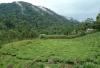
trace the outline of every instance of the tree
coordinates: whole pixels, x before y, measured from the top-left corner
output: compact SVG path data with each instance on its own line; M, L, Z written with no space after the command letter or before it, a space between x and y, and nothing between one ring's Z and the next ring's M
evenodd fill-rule
M0 29L1 31L6 29L7 27L2 23L0 23Z
M30 37L28 37L30 29L30 27L28 22L24 20L22 24L22 38L28 39Z
M94 27L93 26L94 20L93 18L88 18L83 22L85 22L84 25L85 25L85 29L90 28Z
M97 21L100 17L100 13L99 13L96 18Z
M94 23L94 28L99 30L100 32L100 13L99 13L96 18L96 21Z
M85 31L86 29L86 24L83 22L85 21L81 22L81 24L77 25L74 27L77 32L80 31Z
M94 25L96 29L98 29L100 32L100 18L98 19L96 20L98 21L95 21Z
M39 35L39 33L35 30L32 28L29 33L29 38L37 38Z
M5 26L7 26L8 29L11 29L15 27L14 23L12 23L10 19L6 19L6 17L3 22L4 22Z
M71 34L72 30L73 30L72 27L68 26L64 31L64 35L68 35Z
M7 33L8 35L9 40L13 40L19 38L19 34L20 34L17 30L11 29L9 29Z
M92 18L87 18L85 21L85 23L94 23L94 19Z

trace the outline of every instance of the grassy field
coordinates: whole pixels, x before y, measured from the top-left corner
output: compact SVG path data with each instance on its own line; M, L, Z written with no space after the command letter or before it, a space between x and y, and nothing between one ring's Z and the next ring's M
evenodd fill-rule
M26 40L10 43L3 45L3 46L0 50L0 68L7 68L7 66L12 66L14 68L23 68L30 62L34 59L35 59L40 56L42 57L33 65L29 68L39 68L35 66L41 65L48 66L51 68L58 68L59 66L59 62L64 61L66 64L67 65L74 62L74 58L77 58L78 62L79 60L81 65L82 64L85 62L92 62L97 65L99 66L100 64L100 32L95 32L97 33L90 34L80 37L72 39L44 39L46 40L40 39ZM57 60L57 64L49 64L47 63L48 59L50 59L51 58L55 58Z

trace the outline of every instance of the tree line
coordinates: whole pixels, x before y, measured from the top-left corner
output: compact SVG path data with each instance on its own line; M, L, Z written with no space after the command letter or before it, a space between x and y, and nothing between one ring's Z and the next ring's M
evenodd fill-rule
M100 30L100 13L97 15L96 20L95 22L93 18L88 18L84 21L83 22L79 22L74 20L73 19L69 20L64 17L53 12L55 14L51 14L47 13L44 11L40 9L37 10L41 10L40 11L38 12L35 10L31 8L29 3L21 2L25 9L24 12L24 14L20 14L22 13L18 11L20 11L20 7L16 4L14 2L12 3L5 4L0 4L0 11L1 9L0 14L0 44L5 44L3 43L11 42L15 40L20 40L27 39L36 38L40 35L38 34L56 35L69 35L81 33L85 34L83 33L85 32L87 28L91 28L93 29ZM39 13L41 11L42 15ZM35 8L38 8L36 5ZM14 11L11 11L12 10Z

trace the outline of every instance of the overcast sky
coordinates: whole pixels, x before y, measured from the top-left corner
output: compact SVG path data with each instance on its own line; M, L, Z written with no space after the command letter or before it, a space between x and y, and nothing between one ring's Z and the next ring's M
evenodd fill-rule
M100 0L0 0L0 3L6 3L16 1L23 1L31 3L34 5L40 5L48 8L61 15L69 17L73 17L73 18L78 20L81 21L86 20L86 18L94 18L95 19L97 15L100 11Z

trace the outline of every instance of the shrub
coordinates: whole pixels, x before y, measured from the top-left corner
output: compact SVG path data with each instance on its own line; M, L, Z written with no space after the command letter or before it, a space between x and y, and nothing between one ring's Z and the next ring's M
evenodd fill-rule
M86 62L88 63L84 63L81 67L82 68L96 68L94 64L90 62Z
M40 63L36 63L34 64L29 68L44 68L44 64Z
M46 34L40 34L39 38L42 39L46 39L46 37L47 39Z
M71 68L80 68L79 65L75 65Z

